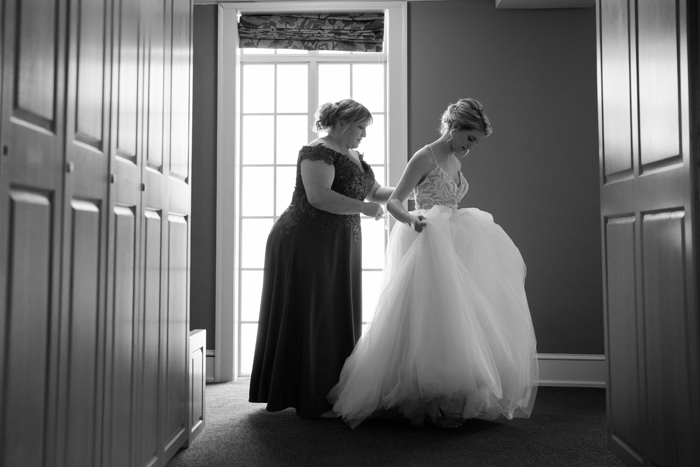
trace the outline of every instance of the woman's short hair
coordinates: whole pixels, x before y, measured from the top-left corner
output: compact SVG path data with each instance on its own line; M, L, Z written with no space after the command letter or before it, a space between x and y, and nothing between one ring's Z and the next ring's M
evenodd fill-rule
M319 106L315 114L314 132L328 131L340 122L345 122L349 125L366 122L367 124L371 124L373 120L372 116L368 109L358 102L352 99L344 99L337 102L328 102Z
M468 129L483 131L486 137L492 133L492 129L489 120L484 113L483 105L477 100L473 98L463 98L457 102L449 105L440 118L441 123L440 130L441 134L445 134L455 125L458 130Z

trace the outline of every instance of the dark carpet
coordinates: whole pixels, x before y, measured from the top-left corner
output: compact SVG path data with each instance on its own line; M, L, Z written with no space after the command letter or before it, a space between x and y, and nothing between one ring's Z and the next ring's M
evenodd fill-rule
M533 414L529 419L487 421L469 420L461 428L453 429L438 428L431 425L416 427L400 418L367 420L352 431L341 419L321 419L307 420L297 417L292 409L274 413L266 412L264 404L247 403L249 380L245 378L235 382L206 385L206 429L188 448L180 450L169 463L168 467L191 466L260 466L537 466L590 467L625 466L606 449L605 389L539 387Z

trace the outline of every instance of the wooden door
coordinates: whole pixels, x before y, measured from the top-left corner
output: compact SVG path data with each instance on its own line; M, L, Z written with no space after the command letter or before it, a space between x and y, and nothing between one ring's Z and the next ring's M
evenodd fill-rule
M609 368L607 399L609 448L629 465L681 466L700 465L700 389L698 297L697 233L698 225L697 185L698 139L698 55L696 2L684 0L603 0L597 1L601 199L606 321L606 346Z
M169 65L169 83L167 100L171 103L168 112L167 142L165 148L168 155L164 162L163 175L167 180L167 218L164 218L167 240L165 273L167 277L167 314L162 335L164 343L165 366L162 394L165 400L162 423L166 458L171 457L181 445L187 441L189 432L188 405L182 402L189 400L189 369L190 359L187 346L189 330L190 211L191 129L191 39L192 9L191 0L174 0L170 3L169 18L172 41L168 57Z
M136 343L139 379L137 420L134 429L135 456L132 465L139 466L159 465L163 460L164 443L159 437L160 406L163 401L162 394L163 390L161 374L165 371L162 332L167 326L166 317L167 309L165 271L167 267L165 251L167 239L163 218L167 215L167 179L163 176L164 161L168 159L164 146L165 140L166 115L169 104L166 100L166 78L168 38L170 28L166 25L168 1L156 0L146 4L144 14L149 20L145 31L144 124L143 152L144 156L143 179L143 215L140 239L142 252L141 257L142 322Z
M106 324L107 224L109 209L109 170L111 27L111 0L70 0L68 59L66 98L66 133L65 156L67 165L63 204L63 253L62 275L60 390L57 465L73 466L84 465L100 465L101 451L105 329Z
M64 145L65 124L64 105L66 22L67 2L62 0L47 2L40 0L5 0L2 18L3 73L0 166L0 343L0 465L42 465L56 456L56 420L59 341L59 308L61 267L63 181L65 170Z
M112 42L112 74L110 159L110 190L108 244L107 332L105 337L106 353L104 450L102 463L105 467L131 465L135 450L133 431L137 409L136 398L131 396L138 392L139 386L135 349L142 310L139 299L140 270L139 266L140 230L143 216L141 203L143 158L142 149L143 128L144 22L142 3L138 0L114 0L114 12Z

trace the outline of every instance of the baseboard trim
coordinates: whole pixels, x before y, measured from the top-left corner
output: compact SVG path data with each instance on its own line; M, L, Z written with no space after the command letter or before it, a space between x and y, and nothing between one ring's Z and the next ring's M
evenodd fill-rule
M582 387L606 388L607 367L604 355L592 354L538 354L538 361L540 377L539 386Z
M539 386L582 387L593 387L602 388L606 387L607 372L605 356L594 354L538 354L538 361L540 377ZM206 383L214 383L215 350L207 350L206 362L207 366Z
M206 350L206 383L212 383L216 382L214 375L215 375L215 350Z

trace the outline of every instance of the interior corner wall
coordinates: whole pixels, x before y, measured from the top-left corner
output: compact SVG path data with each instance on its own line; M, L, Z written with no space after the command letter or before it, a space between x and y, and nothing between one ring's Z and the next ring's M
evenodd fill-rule
M215 343L216 223L216 212L217 94L217 19L218 5L195 5L193 16L193 88L192 121L192 216L190 319L191 329L207 329L207 349L215 349Z
M482 141L463 163L463 170L470 184L469 192L460 207L477 207L492 214L520 249L527 266L526 288L540 353L604 354L604 346L598 153L596 40L595 9L502 10L494 8L494 0L472 0L445 2L409 2L409 119L408 138L411 154L438 137L439 117L447 105L463 97L474 97L481 101L493 127L493 134Z

